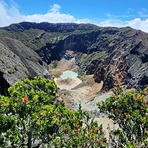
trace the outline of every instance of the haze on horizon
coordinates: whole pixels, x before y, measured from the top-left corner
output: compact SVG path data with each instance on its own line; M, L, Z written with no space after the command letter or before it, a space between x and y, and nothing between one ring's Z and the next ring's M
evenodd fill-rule
M113 1L107 0L91 0L93 1L87 0L72 0L46 0L42 1L40 0L38 1L34 0L28 1L30 0L0 0L0 27L7 26L13 23L17 23L25 21L34 22L38 22L61 23L89 23L105 27L105 26L118 27L122 27L129 26L133 28L142 30L143 31L148 32L148 0L144 0L138 1L139 0L131 1L126 0L122 1L112 0Z

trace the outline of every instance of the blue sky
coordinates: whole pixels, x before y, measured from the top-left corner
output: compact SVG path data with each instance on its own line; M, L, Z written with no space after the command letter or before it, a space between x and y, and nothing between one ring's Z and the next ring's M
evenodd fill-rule
M148 0L121 0L123 1L117 0L0 0L0 26L6 26L12 23L17 23L23 21L40 22L44 21L54 23L64 22L87 23L91 23L95 24L99 26L112 26L121 27L130 26L134 28L144 30L142 31L148 32Z

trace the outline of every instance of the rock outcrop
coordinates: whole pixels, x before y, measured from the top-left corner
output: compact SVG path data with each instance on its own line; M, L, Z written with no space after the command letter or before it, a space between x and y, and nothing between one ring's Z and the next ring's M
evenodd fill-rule
M98 66L94 74L94 79L95 77L96 81L101 77L99 75L100 73L102 78L103 76L104 83L104 87L105 89L109 89L114 86L114 83L119 83L127 85L128 88L134 87L138 89L139 88L143 88L147 86L148 84L148 56L147 58L148 52L148 35L140 31L134 30L133 29L133 34L129 36L129 35L125 33L124 36L124 40L118 41L118 43L116 43L112 49L112 51L109 50L109 53ZM108 46L110 46L111 42ZM130 29L129 32L131 31Z

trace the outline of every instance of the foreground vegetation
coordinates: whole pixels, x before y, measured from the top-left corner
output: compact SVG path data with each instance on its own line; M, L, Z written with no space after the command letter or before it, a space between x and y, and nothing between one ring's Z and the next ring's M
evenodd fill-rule
M102 130L102 126L98 126L98 124L90 120L88 113L82 111L80 106L75 112L65 107L63 102L56 100L56 85L54 80L48 80L44 78L38 77L33 80L26 79L24 82L17 82L14 86L9 88L10 97L1 96L0 101L0 141L1 147L7 148L12 147L30 148L41 147L45 148L54 147L58 148L65 147L76 147L74 148L83 147L106 147L106 138L105 138Z
M148 102L146 102L146 96L148 96L148 87L138 93L137 93L133 90L125 91L121 86L117 85L113 92L114 92L114 95L113 95L105 101L97 104L101 112L104 112L108 114L110 118L114 120L115 124L116 124L120 127L112 131L111 130L109 145L112 147L117 147L138 148L146 148L148 145Z
M18 82L13 86L8 89L10 96L0 96L0 146L3 148L19 147L24 148L33 148L37 147L44 148L48 147L59 148L92 148L119 147L132 148L141 147L145 148L148 144L148 105L146 101L146 97L148 94L148 88L138 93L132 90L127 92L118 85L115 90L113 95L105 101L98 104L100 111L108 114L110 119L111 117L119 127L114 130L110 132L110 139L106 139L103 132L102 127L98 125L98 123L91 120L88 113L81 110L81 105L77 111L73 111L65 107L63 102L57 100L56 95L57 87L54 80L48 80L44 78L40 77L35 77L33 80L25 79L24 82Z

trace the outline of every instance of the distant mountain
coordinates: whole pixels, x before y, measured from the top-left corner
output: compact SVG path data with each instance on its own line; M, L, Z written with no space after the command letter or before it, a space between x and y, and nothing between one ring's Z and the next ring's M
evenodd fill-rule
M46 68L46 63L48 64L52 61L56 60L60 60L65 54L66 50L73 50L76 54L76 61L79 66L88 74L94 74L94 78L96 82L104 81L103 89L107 90L113 87L115 83L122 83L129 87L142 88L148 85L148 34L141 31L133 29L129 27L122 28L108 27L100 27L90 24L58 23L60 24L42 23L37 23L24 22L17 24L13 24L7 27L0 28L0 73L8 84L12 85L16 80L21 79L25 77L32 77L35 75L41 75Z

